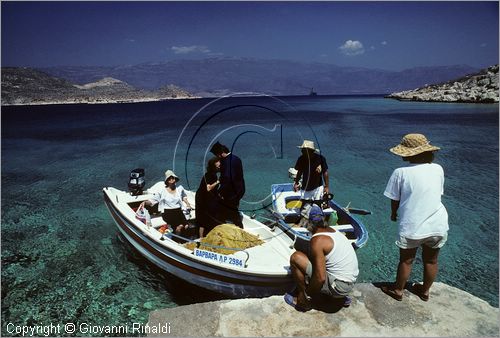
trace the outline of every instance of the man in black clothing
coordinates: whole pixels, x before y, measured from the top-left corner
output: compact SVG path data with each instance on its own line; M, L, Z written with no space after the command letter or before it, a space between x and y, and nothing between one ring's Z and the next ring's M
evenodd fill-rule
M245 185L242 162L240 158L230 152L226 146L217 142L212 147L210 151L215 155L221 159L220 174L220 185L218 191L220 197L219 214L218 219L222 222L230 221L240 228L243 228L242 220L238 209L240 201L245 192Z
M313 141L305 140L301 146L302 154L298 159L295 165L297 172L294 182L294 191L301 190L301 197L304 199L308 199L319 200L323 198L323 195L329 193L329 185L328 166L325 157L319 154L318 154ZM302 178L302 184L299 183Z

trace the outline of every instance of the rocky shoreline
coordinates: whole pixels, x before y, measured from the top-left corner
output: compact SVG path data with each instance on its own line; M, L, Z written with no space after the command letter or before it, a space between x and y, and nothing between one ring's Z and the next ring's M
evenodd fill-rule
M168 85L152 91L135 88L124 82L110 77L106 77L94 82L82 85L74 84L63 79L55 78L43 72L27 68L2 68L2 95L1 106L24 105L76 104L97 104L146 102L179 99L196 98L188 92L174 85Z
M2 103L2 106L23 106L46 105L55 105L78 104L91 104L89 105L98 104L137 103L157 102L164 101L175 100L179 100L196 99L201 97L195 96L185 96L183 97L175 97L153 98L149 98L147 97L139 99L115 99L117 100L109 99L87 100L77 100L79 99L72 100L50 101L31 102L15 103Z
M468 76L441 84L431 85L416 89L389 94L386 98L391 98L403 101L441 102L472 103L499 103L499 66L495 65L481 71L480 73Z
M430 301L424 302L417 296L405 289L403 301L399 302L384 294L376 284L361 283L356 285L352 295L353 302L349 308L314 309L305 313L298 312L283 301L282 295L259 299L224 300L183 306L151 312L147 326L152 330L145 333L149 336L205 337L257 337L282 336L287 337L296 336L313 337L336 336L358 337L369 336L401 337L406 336L451 336L460 337L499 336L499 309L491 306L486 302L466 292L442 283L435 283L432 288ZM163 327L169 332L162 332Z

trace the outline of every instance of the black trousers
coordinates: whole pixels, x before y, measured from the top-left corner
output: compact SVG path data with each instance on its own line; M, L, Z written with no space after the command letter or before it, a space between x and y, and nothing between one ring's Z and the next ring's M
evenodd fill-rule
M218 208L219 209L218 216L219 221L224 223L228 221L243 229L242 217L239 212L239 200L228 201L226 200L220 200Z

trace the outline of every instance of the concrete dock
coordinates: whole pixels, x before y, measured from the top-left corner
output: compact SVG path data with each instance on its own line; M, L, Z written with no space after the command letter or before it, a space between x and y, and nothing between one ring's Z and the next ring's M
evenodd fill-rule
M487 302L459 289L440 283L435 283L432 288L429 301L425 302L406 289L403 301L397 301L386 295L374 284L363 283L356 285L352 295L353 301L349 308L344 308L340 305L319 305L312 310L302 314L283 301L283 296L275 296L259 299L224 300L183 306L150 312L148 325L168 327L169 332L157 333L150 333L149 336L203 337L209 336L226 337L256 337L289 336L319 337L330 336L349 336L353 337L374 336L450 336L459 337L478 336L499 337L499 309L491 306Z

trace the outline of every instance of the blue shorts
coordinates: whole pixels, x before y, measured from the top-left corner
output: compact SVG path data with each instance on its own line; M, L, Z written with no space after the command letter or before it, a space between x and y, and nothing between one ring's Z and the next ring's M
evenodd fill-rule
M423 245L433 249L438 249L444 246L447 240L447 233L443 234L445 235L439 236L433 236L421 239L413 239L407 238L403 236L399 236L395 243L399 248L404 249L410 249L417 248Z

